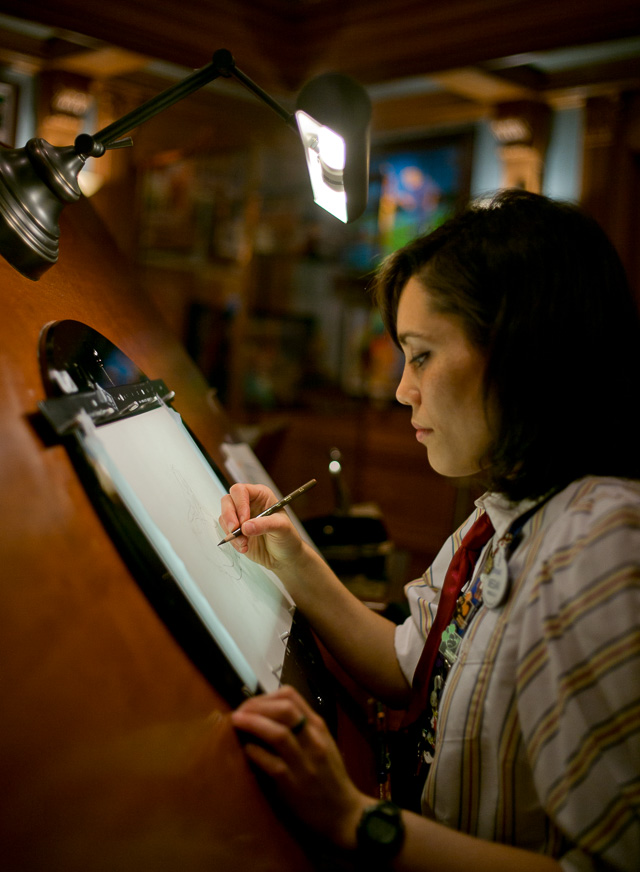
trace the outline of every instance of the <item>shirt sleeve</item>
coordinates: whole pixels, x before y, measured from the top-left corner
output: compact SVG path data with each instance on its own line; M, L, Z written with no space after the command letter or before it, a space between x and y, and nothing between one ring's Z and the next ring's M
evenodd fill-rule
M518 709L526 748L541 803L568 846L560 861L565 872L594 872L609 869L632 872L640 867L640 588L640 508L638 504L623 506L612 501L603 511L563 520L547 533L553 545L531 593L522 630L517 672Z
M404 622L395 629L395 650L399 665L408 683L412 684L414 673L424 645L425 639L420 632L412 615L410 615Z

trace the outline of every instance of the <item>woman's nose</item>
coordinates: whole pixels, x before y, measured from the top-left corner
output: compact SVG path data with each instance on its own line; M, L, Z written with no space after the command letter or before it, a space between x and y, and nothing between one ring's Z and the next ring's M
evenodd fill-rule
M396 398L399 403L406 405L414 405L419 397L419 393L415 387L411 382L410 375L407 371L406 365L403 371L402 376L396 390Z

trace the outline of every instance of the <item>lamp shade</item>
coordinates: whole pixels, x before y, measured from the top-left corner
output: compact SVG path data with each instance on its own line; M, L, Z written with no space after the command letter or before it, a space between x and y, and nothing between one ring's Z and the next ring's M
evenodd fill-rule
M337 73L327 73L315 77L303 87L297 99L295 116L303 144L315 202L346 223L352 222L362 214L366 206L368 193L371 102L364 88L350 77Z

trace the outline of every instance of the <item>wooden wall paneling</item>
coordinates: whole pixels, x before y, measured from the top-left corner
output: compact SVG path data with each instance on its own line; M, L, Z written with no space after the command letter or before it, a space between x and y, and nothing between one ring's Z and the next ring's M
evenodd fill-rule
M613 158L612 151L618 116L618 95L595 96L587 101L585 115L585 128L583 149L582 192L581 200L584 206L605 228L608 224L609 210L611 205L610 190L611 171Z
M618 103L618 122L613 148L613 158L609 183L609 196L613 201L607 220L607 228L621 256L640 307L640 90L621 93Z
M581 202L586 210L596 218L610 236L616 246L627 271L631 284L640 305L640 262L638 257L640 216L639 194L640 185L640 91L594 97L587 101L584 142Z

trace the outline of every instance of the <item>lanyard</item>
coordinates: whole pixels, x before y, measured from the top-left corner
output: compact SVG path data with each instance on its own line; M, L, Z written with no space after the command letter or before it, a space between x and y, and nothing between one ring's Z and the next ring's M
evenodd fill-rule
M470 589L459 597L454 612L453 619L443 632L439 649L448 668L455 662L462 639L472 619L483 604L492 610L503 604L508 595L510 584L508 563L513 552L520 540L522 531L526 523L550 497L549 496L537 503L516 519L487 556L480 571Z
M418 751L418 770L416 774L425 775L424 766L428 768L433 760L439 704L448 672L456 660L463 637L473 618L483 604L489 608L498 608L506 599L510 588L508 562L519 541L525 524L553 495L555 490L517 518L498 542L496 548L490 551L481 569L470 588L458 598L452 620L443 632L429 686L428 705L421 718L422 727Z

